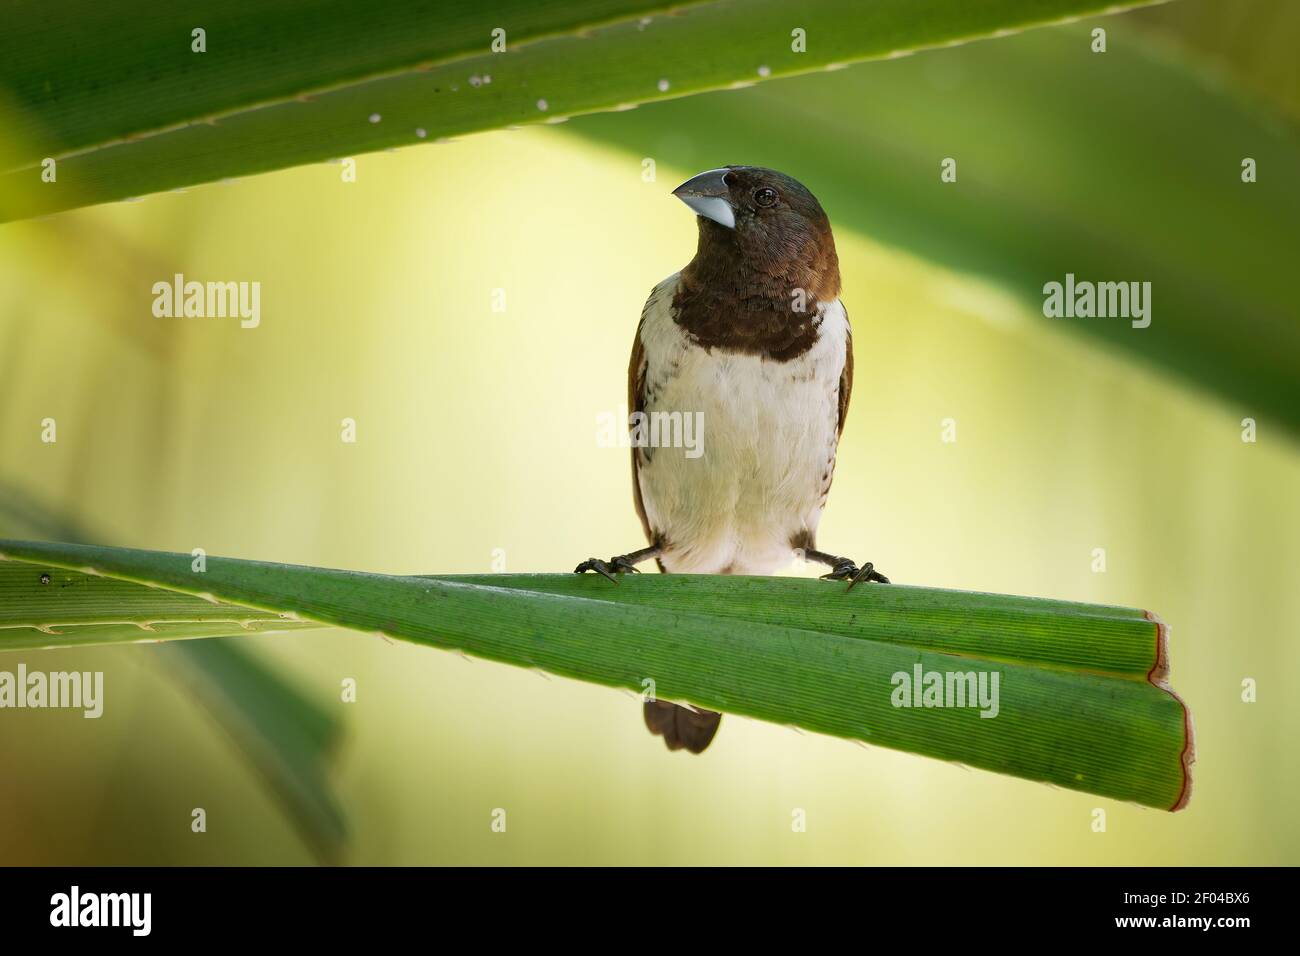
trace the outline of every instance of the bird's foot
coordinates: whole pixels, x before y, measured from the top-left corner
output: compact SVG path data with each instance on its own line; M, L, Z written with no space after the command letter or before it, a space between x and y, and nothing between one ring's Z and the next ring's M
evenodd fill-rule
M581 574L590 571L595 571L614 583L618 584L617 574L626 573L640 573L627 555L619 555L605 561L594 557L580 563L575 569L575 573Z
M859 569L853 560L841 559L835 563L831 572L821 577L827 580L848 580L849 584L847 590L851 590L855 585L862 582L887 584L891 582L886 576L875 570L874 566L871 562L867 562Z

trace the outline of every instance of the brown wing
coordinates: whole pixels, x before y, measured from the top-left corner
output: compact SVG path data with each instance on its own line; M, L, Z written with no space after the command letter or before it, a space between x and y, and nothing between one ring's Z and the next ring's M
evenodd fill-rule
M641 337L641 323L639 323L634 340L628 371L628 402L629 414L645 410L645 385L646 359ZM646 516L639 483L639 471L641 450L634 445L631 449L632 483L635 509L639 517L648 543L654 544L654 537Z
M844 368L841 374L838 393L838 424L837 437L841 437L846 421L852 388L853 376L853 347L851 326L849 326L845 346L846 351ZM845 311L846 326L848 322L847 311Z

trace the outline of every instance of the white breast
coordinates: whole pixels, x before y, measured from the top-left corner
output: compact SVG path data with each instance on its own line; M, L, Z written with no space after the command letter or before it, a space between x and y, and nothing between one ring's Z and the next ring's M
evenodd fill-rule
M692 459L680 448L650 448L637 477L650 528L664 537L668 546L661 559L666 570L675 572L767 574L789 563L795 554L792 542L802 531L816 532L833 469L838 427L838 393L849 334L847 315L839 300L815 306L821 315L820 336L809 352L786 362L701 348L672 320L671 303L678 279L676 274L655 288L644 311L640 334L645 353L646 411L699 413L701 455Z

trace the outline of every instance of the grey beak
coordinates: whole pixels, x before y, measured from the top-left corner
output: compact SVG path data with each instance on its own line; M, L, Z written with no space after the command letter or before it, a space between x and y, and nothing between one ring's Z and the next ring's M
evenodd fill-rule
M699 215L709 219L731 229L735 228L735 210L729 199L730 190L724 182L724 177L729 170L724 168L705 171L690 179L675 189L673 194Z

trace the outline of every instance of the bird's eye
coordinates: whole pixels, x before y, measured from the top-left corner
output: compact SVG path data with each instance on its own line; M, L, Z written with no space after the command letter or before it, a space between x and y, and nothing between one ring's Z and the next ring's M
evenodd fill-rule
M769 187L762 187L754 192L754 200L758 205L766 207L773 205L777 199L777 192L773 189Z

